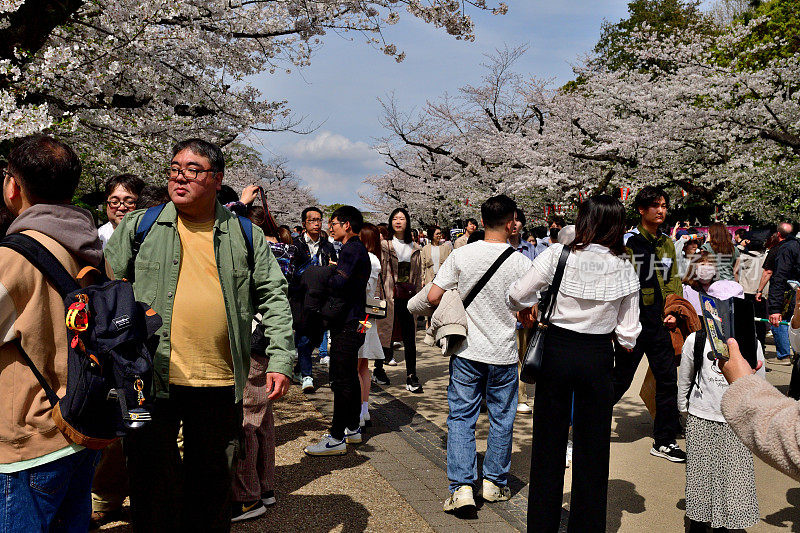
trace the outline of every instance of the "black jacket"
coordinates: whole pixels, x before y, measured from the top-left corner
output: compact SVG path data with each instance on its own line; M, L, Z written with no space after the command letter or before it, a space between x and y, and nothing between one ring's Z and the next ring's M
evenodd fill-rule
M800 281L800 242L791 234L781 245L775 257L775 267L770 282L768 304L769 314L779 313L784 315L792 313L794 298L794 292L788 284L787 280L795 280Z
M326 266L332 261L337 262L337 254L332 244L326 239L320 237L319 250L320 260L316 265ZM303 269L311 264L312 259L308 245L306 242L303 234L293 239L296 247L298 255L298 263Z

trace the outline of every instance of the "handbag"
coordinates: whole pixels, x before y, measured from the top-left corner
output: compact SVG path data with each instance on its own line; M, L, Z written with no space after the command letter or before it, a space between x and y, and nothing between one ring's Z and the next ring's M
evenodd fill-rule
M414 283L406 282L399 282L395 281L393 288L393 295L395 299L410 300L418 291L416 286ZM393 280L397 279L394 273L391 258L390 256L388 260ZM389 242L389 246L392 247L391 242Z
M541 370L544 346L544 340L555 303L556 297L559 289L570 251L568 247L564 245L554 276L552 284L540 301L541 318L536 327L527 348L520 372L520 380L529 384L535 383Z
M373 296L366 296L365 308L365 312L371 319L382 319L387 317L387 303L384 295L383 299ZM383 284L382 273L379 277L381 290L385 291Z

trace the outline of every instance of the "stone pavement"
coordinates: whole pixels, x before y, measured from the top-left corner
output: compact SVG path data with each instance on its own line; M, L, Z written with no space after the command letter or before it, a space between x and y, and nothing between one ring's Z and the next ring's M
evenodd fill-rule
M373 384L370 401L373 424L366 432L364 443L343 456L312 458L304 456L302 448L319 437L326 429L332 413L332 394L328 386L326 368L315 365L316 392L304 395L296 387L276 405L277 465L276 493L278 502L263 518L235 525L233 531L413 531L489 531L496 533L525 529L530 457L531 415L519 414L516 419L510 483L514 497L507 503L481 504L474 516L460 518L443 513L442 503L448 494L446 472L446 435L448 360L419 341L418 368L425 390L420 396L406 391L401 349L396 355L401 365L386 368L393 384L384 388ZM652 421L637 394L646 368L643 362L631 389L614 410L607 532L683 532L685 467L649 455ZM756 460L756 477L762 522L748 530L754 532L779 531L800 531L800 489L794 481ZM791 368L774 360L774 349L768 352L768 380L785 391ZM478 451L484 453L489 421L484 413L478 421ZM566 470L563 520L568 516L571 469ZM128 532L126 523L116 523L103 529Z

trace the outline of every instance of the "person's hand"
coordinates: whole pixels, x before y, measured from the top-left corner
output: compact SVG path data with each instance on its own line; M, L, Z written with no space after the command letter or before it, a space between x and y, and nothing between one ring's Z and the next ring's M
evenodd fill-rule
M763 299L763 295L761 290L759 290L755 295L755 299L757 302L761 302Z
M677 325L677 318L673 315L670 314L665 317L663 322L666 327L670 329L674 329Z
M524 328L530 328L534 327L535 323L535 306L530 308L524 309L517 313L517 320L521 323Z
M273 401L278 399L287 393L291 385L291 379L283 374L275 372L268 372L266 376L266 389L268 393L268 399Z
M252 184L245 187L242 191L240 198L240 202L246 205L252 204L258 196L260 187L254 184Z
M772 326L778 327L780 322L781 322L782 315L779 313L774 313L769 315L769 320Z
M732 384L733 382L742 377L753 374L764 364L760 360L754 370L747 361L742 357L737 341L732 338L727 340L729 358L726 362L723 358L718 360L719 367L728 383Z

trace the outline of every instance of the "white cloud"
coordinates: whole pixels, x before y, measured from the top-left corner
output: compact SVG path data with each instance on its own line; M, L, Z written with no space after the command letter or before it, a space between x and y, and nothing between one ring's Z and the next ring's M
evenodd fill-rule
M279 150L289 157L294 165L301 165L305 162L338 161L346 161L357 164L366 169L376 169L382 166L382 157L365 142L361 141L353 141L343 135L327 131L322 131L312 138L305 138L293 143L287 144Z

